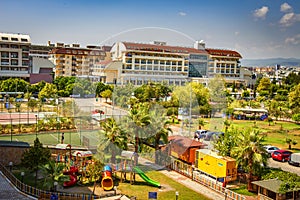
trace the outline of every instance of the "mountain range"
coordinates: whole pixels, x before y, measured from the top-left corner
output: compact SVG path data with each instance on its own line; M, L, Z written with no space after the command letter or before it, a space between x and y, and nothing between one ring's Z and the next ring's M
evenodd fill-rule
M241 61L241 65L244 66L249 67L256 66L260 67L267 66L275 66L277 65L290 67L293 66L295 67L296 66L300 67L300 59L294 58L269 58L265 59L242 59Z

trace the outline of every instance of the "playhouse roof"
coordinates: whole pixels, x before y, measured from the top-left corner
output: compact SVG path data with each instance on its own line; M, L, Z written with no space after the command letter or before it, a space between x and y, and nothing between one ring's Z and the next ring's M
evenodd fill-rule
M89 157L93 155L94 154L90 151L75 151L75 153L74 151L72 155L74 156L85 157Z
M64 149L71 148L71 145L69 144L57 144L55 148L58 149Z

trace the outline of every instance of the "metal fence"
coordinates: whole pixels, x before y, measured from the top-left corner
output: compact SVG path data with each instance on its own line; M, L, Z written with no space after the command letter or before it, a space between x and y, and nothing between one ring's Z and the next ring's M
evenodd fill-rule
M199 183L223 195L225 199L232 200L246 200L246 197L240 194L234 192L222 186L222 183L216 181L202 175L202 173L198 171L193 167L190 164L184 163L178 160L174 160L169 167L173 170Z
M59 199L64 200L62 199L79 200L91 200L101 198L100 196L95 195L91 194L77 193L72 193L56 192L41 190L23 183L18 179L1 163L0 164L0 170L10 181L18 190L33 197L35 197L41 199L50 199L51 194L52 195L56 195Z

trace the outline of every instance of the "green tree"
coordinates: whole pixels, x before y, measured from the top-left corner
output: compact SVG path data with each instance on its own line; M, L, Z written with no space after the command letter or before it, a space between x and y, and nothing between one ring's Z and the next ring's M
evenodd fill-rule
M50 150L48 148L44 148L42 142L41 144L38 138L36 138L34 142L34 146L31 146L28 150L24 152L22 157L21 159L22 165L26 167L34 172L35 172L35 187L37 183L37 178L38 170L40 166L46 164L49 160L51 156Z
M289 103L291 110L292 108L293 113L299 113L300 109L299 111L300 105L300 84L298 84L298 85L294 87L293 91L290 92L288 96L289 98Z
M288 145L288 149L292 150L291 149L291 146L294 145L298 144L297 143L297 141L290 138L286 138L285 141Z
M198 118L198 129L201 130L203 126L204 127L205 126L205 122L204 119L200 118Z
M88 176L90 177L91 181L94 181L93 191L92 194L96 193L95 192L95 189L97 181L99 181L102 175L102 172L104 165L100 160L96 159L93 162L93 164L88 165L87 170Z
M141 143L140 138L146 137L145 136L145 132L146 126L147 126L151 123L151 119L149 115L149 105L145 103L137 103L132 106L129 112L129 114L127 118L127 122L126 124L130 132L129 134L131 138L132 141L134 141L135 147L135 156L134 161L136 166L138 163L138 154L140 151L140 145Z
M257 89L258 93L259 91L260 96L268 96L270 92L271 86L271 82L269 78L263 77L259 82Z
M106 103L107 101L107 99L111 99L112 95L112 91L109 89L106 90L101 92L100 95L104 98L106 99Z
M66 167L64 163L55 163L55 161L51 160L50 160L44 165L42 165L38 168L40 168L44 176L44 185L43 183L44 188L52 190L54 189L54 182L56 182L60 185L62 185L65 181L69 181L70 179L68 175L64 175L63 172L63 171L65 168Z
M55 98L57 94L57 90L56 85L48 83L46 83L42 90L39 93L38 97L43 100L45 98Z
M104 121L101 122L100 125L102 129L100 132L101 143L98 146L98 153L102 153L107 151L111 151L111 163L115 163L116 155L116 151L119 149L127 150L127 137L125 132L120 127L117 123L114 118L109 118Z
M250 129L246 130L242 130L236 139L236 147L233 148L231 152L231 156L236 159L238 165L240 166L247 171L249 175L248 178L248 190L252 192L252 185L251 183L253 179L253 175L260 175L259 173L262 169L263 167L267 165L267 155L266 151L263 146L262 141L263 143L263 136L260 136L259 132L255 130L251 130Z
M33 113L35 111L33 110L37 107L38 103L35 99L29 99L28 103L28 107L30 108Z

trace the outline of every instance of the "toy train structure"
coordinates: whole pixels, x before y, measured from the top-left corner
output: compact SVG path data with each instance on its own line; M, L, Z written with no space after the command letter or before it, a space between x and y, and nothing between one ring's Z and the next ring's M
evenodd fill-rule
M236 160L230 157L225 157L217 155L217 153L205 148L207 145L201 142L182 136L177 135L175 136L169 136L169 144L162 148L162 151L168 151L167 153L170 155L171 159L169 166L171 169L176 171L188 177L193 178L195 173L199 174L203 174L220 182L224 185L229 182L235 181L237 178L237 167Z

